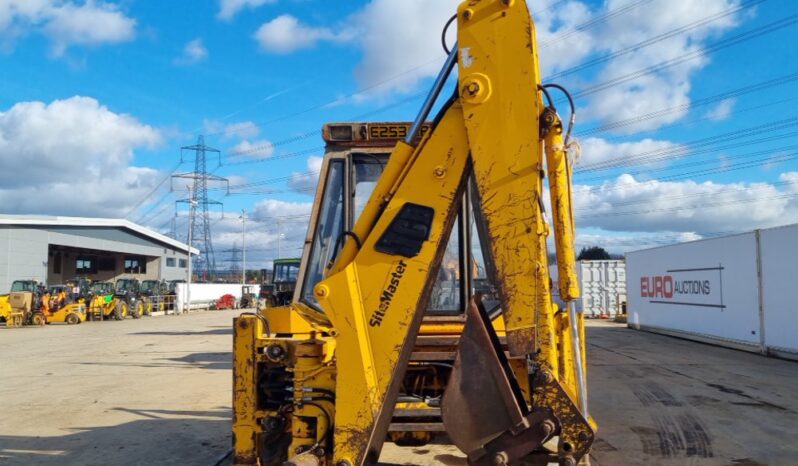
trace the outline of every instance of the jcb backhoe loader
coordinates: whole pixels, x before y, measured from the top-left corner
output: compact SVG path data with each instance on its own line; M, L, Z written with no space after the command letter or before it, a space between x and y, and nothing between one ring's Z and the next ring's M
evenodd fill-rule
M422 443L443 432L466 454L471 465L559 464L573 466L586 459L596 431L588 414L582 317L572 304L579 294L576 280L571 198L570 121L566 131L550 96L562 87L540 84L533 25L524 0L469 0L457 10L458 39L414 123L327 124L324 128L327 150L308 231L297 288L292 304L242 315L234 321L234 463L241 465L316 465L353 466L377 462L385 440ZM567 308L558 311L551 299L546 239L554 232L561 294ZM430 124L425 123L455 65L458 69L455 94L443 103ZM550 215L544 211L544 177L552 203Z

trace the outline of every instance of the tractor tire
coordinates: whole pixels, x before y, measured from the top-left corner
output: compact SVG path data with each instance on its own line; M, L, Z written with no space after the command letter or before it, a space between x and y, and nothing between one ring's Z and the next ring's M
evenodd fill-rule
M32 314L31 319L31 325L42 326L46 324L46 320L45 315L39 312L37 312Z
M80 319L78 315L74 313L71 313L66 316L66 323L70 325L80 324Z
M114 319L120 321L124 319L127 314L127 304L121 301L116 304L113 314Z
M133 319L138 319L142 316L144 308L143 307L143 303L139 302L130 310L130 314Z

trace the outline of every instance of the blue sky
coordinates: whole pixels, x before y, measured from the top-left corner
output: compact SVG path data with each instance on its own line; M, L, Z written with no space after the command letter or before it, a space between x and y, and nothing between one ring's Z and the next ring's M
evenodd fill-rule
M0 155L7 169L0 176L0 198L5 213L23 213L125 217L168 232L175 214L174 201L186 195L161 182L171 173L191 170L190 162L179 166L179 146L193 144L199 134L206 134L208 144L223 151L221 168L211 159L208 166L237 186L232 195L211 191L228 213L246 209L251 220L252 261L264 263L276 254L277 235L281 234L282 255L297 255L308 211L323 144L315 132L327 121L359 119L411 120L444 55L438 42L441 28L458 1L388 0L329 2L306 0L123 1L41 0L0 0ZM529 2L536 17L542 72L576 93L582 156L574 179L580 245L600 244L614 252L798 221L798 140L795 108L798 101L798 7L790 0L677 0L537 1ZM240 240L240 223L234 214L214 223L216 250L227 250ZM178 236L185 234L185 218L177 217Z

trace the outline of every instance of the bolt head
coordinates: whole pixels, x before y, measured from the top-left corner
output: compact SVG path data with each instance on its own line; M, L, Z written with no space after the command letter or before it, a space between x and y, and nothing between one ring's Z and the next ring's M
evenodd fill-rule
M506 466L508 462L509 458L505 452L498 452L500 453L496 453L493 457L493 462L494 466Z
M271 345L267 347L266 352L268 357L275 360L281 359L285 355L285 351L280 345Z
M319 298L323 298L329 295L329 289L327 286L323 285L319 285L315 287L314 291L315 295Z

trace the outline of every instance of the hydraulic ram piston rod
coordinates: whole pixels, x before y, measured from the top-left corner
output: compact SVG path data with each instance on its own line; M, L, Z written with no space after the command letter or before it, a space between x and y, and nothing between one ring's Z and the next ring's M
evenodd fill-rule
M426 120L434 104L437 99L457 61L458 46L455 44L448 56L429 93L426 98L418 115L414 121L405 139L405 143L412 145L416 138L423 124Z

